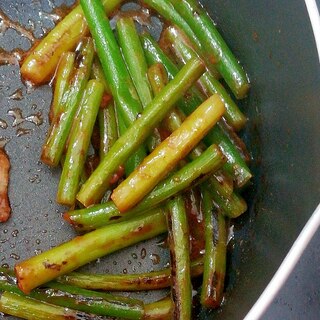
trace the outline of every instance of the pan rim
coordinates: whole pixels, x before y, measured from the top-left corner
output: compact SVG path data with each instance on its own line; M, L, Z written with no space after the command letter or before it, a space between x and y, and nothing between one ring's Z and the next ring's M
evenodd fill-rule
M257 320L261 318L267 309L273 301L277 294L285 283L291 273L301 257L306 248L320 226L320 203L306 224L276 272L270 282L246 316L243 320Z

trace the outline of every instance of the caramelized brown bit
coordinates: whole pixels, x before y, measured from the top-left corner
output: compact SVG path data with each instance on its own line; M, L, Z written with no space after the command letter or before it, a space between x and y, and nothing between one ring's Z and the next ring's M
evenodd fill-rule
M114 184L116 183L123 177L124 173L124 168L123 166L119 166L119 167L116 173L114 173L114 174L110 180L110 184Z
M97 154L93 154L88 156L85 165L85 171L88 177L89 176L90 176L97 167L99 165L100 159L98 155Z
M59 264L44 262L43 263L44 267L47 269L55 270L59 272L61 269L61 265Z
M102 109L107 108L107 107L111 101L112 100L112 96L106 93L103 96L101 103L101 104L100 108Z
M11 211L8 194L9 175L10 167L10 162L8 157L4 149L0 148L0 222L4 222L8 220L10 216Z

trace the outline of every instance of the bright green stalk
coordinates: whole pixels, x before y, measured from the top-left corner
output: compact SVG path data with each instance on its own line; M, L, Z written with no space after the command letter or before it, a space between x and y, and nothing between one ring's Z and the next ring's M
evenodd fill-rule
M10 315L29 320L63 320L70 319L93 320L104 319L96 315L88 314L74 310L65 308L58 306L39 301L35 299L28 297L19 295L15 293L7 292L3 292L0 296L0 312Z
M213 174L215 178L219 184L220 188L216 190L218 190L219 194L224 197L229 197L234 191L233 181L231 177L222 169L217 171Z
M227 162L224 167L226 172L232 175L235 185L235 187L240 188L244 186L249 182L252 177L252 174L248 166L237 149L232 143L228 137L223 132L220 127L216 126L206 136L203 141L208 145L214 143L218 144L223 153L227 158Z
M176 10L169 0L143 0L143 2L149 6L157 12L169 23L177 26L183 30L194 43L197 47L200 51L202 47L201 43L198 39L194 32L190 27L188 24Z
M40 42L31 52L23 62L21 69L21 73L23 78L39 85L47 81L49 81L55 70L61 56L65 52L74 50L83 37L88 34L87 24L80 5L78 5L43 38ZM122 0L103 0L102 3L108 16L121 4Z
M124 213L120 213L116 206L112 201L108 201L108 202L96 205L91 207L65 212L63 218L68 222L79 232L85 232L94 230L105 226L124 221L126 221L136 215L142 215L155 212L162 211L160 207L146 209L139 211L135 209L129 212Z
M178 196L168 202L168 207L169 211L168 216L168 228L172 275L172 296L174 304L174 319L186 320L191 319L192 303L192 289L190 272L189 241L189 229L187 217L183 197Z
M169 80L173 79L179 71L179 69L162 50L156 41L152 37L152 36L146 33L140 34L140 39L143 47L145 51L145 56L147 60L149 66L154 64L159 63L163 65L167 73ZM177 104L182 110L187 110L188 112L184 111L188 114L192 113L193 110L200 105L203 100L196 95L194 88L190 87L192 88L187 92L186 96L179 100Z
M73 69L74 69L75 53L73 52L66 52L62 54L62 55L59 61L55 76L53 99L50 109L49 115L50 123L54 119L55 115L60 112L59 108L62 103L62 99L64 94L67 90Z
M147 76L148 66L144 56L144 52L140 41L139 36L134 23L133 18L129 17L121 17L117 22L117 30L120 44L125 61L127 65L133 82L136 88L139 97L142 104L143 108L147 107L150 102L152 101L153 97L150 85Z
M161 289L166 288L171 286L171 268L166 268L166 269L139 274L91 274L74 272L60 277L56 280L62 283L69 284L77 287L94 290L115 291L140 291ZM197 277L203 274L203 266L202 259L198 259L194 261L191 261L190 265L191 269L191 277Z
M64 214L64 219L73 225L78 231L86 231L98 228L106 225L124 220L138 214L143 214L149 211L153 211L155 207L165 200L169 198L194 184L195 184L196 179L207 177L209 173L213 172L222 166L225 160L220 151L219 148L213 145L209 147L198 158L182 167L181 169L158 184L151 193L147 196L134 208L124 213L121 213L112 201L106 203L83 209L68 212Z
M197 53L205 60L207 66L214 77L219 78L220 76L214 64L210 61L206 61L207 56L203 46L194 32L186 21L177 11L169 0L143 0L145 3L156 11L171 25L175 25L179 27L188 37L196 49Z
M206 53L206 60L216 65L217 69L235 95L239 99L244 98L247 94L250 87L249 81L247 76L240 64L227 45L215 26L209 15L196 0L170 0L174 7L189 25L200 41Z
M109 152L78 193L77 198L81 203L87 207L99 201L110 182L110 179L118 167L122 164L132 155L151 133L156 126L164 117L177 101L199 77L204 72L203 65L200 60L191 60L181 70L176 76L161 92L158 96L156 96L135 122L115 143Z
M203 280L201 294L201 304L206 307L211 308L218 308L221 304L223 297L226 268L227 235L226 221L221 212L215 208L208 188L202 188L202 192L203 198L202 202L205 226L205 247Z
M208 96L217 93L219 94L225 103L226 109L224 116L228 124L232 127L237 131L243 128L245 124L247 119L241 111L225 89L219 81L212 76L209 72L205 72L199 80L200 85L204 90ZM165 41L166 45L170 44L170 48L173 52L180 62L184 63L192 58L197 57L196 53L189 44L187 39L184 33L175 26L171 26L166 29L163 33L164 43Z
M224 116L227 123L236 131L243 129L247 121L246 117L238 107L231 97L220 82L216 79L212 77L209 73L205 73L201 79L199 79L200 85L205 89L207 96L217 93L221 96L225 103L226 107L226 112Z
M103 154L100 158L102 159L107 153L118 138L118 132L121 136L127 129L124 120L120 112L119 108L115 108L114 105L110 108L109 106L106 110L101 110L99 113L99 117L100 133L101 141L100 150ZM126 163L125 168L127 176L129 174L141 163L142 159L146 156L146 152L145 147L141 146L134 155L131 156ZM106 81L100 62L97 60L94 64L93 72L95 77L100 80L103 79L107 92L110 93L110 88ZM101 118L104 117L104 120Z
M129 298L127 297L117 296L107 293L93 291L59 283L50 282L47 289L39 289L31 291L31 296L49 303L60 305L69 308L85 312L103 316L109 316L118 317L122 319L133 319L135 320L142 319L144 313L143 302L136 299ZM39 292L39 294L35 294L34 292Z
M95 41L96 50L102 66L106 80L116 104L116 108L119 108L127 128L135 121L138 114L142 112L142 107L136 91L124 61L119 47L110 25L103 6L100 0L84 0L80 2L87 22L92 36Z
M117 23L117 28L119 41L126 64L128 67L130 74L143 108L145 108L151 103L153 96L150 84L147 76L148 66L144 55L144 51L141 45L140 39L132 17L121 17ZM159 138L156 131L147 139L146 145L148 146L149 151L153 151L159 142Z
M223 195L223 193L218 191L222 188L222 187L218 180L214 178L210 179L208 179L208 183L210 187L211 195L214 200L216 203L222 210L225 215L230 218L236 218L240 216L242 214L247 211L247 204L245 200L240 195L235 192L234 192L227 196Z
M89 262L111 253L139 242L156 236L166 231L166 224L164 212L158 212L156 213L147 215L113 225L104 227L73 239L56 247L24 261L18 263L15 267L15 271L19 287L24 293L28 293L36 287L54 279L57 277L72 271Z
M68 90L66 98L62 100L63 105L57 108L61 111L57 115L56 113L53 120L46 140L43 146L41 156L41 160L45 163L51 166L56 166L58 165L65 147L72 125L75 116L78 108L78 105L81 99L90 75L92 62L94 53L93 41L89 38L85 38L83 41L80 49L78 55L80 61L77 61L78 66Z
M57 197L57 202L66 205L71 206L75 204L76 197L79 187L80 176L83 170L88 150L93 129L99 109L104 90L103 84L95 80L90 80L88 83L80 104L78 113L73 122L72 129L68 143L68 147L58 188Z
M50 282L42 288L32 290L28 297L48 303L70 309L72 309L99 315L114 316L129 319L141 319L143 315L143 303L139 300L88 290L77 287L54 282ZM11 270L3 269L0 272L0 291L8 291L22 296L26 296L15 284L16 280L10 271Z

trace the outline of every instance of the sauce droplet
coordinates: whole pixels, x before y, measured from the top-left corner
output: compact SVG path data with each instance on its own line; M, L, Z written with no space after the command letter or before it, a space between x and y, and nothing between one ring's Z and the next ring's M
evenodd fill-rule
M136 253L132 253L131 255L133 259L137 259L138 257Z
M141 259L145 259L146 255L147 255L146 250L145 248L142 248L140 253Z
M38 255L42 253L42 250L40 249L35 249L34 251L35 255Z
M26 117L23 116L22 111L20 108L14 108L9 110L8 111L7 113L10 117L11 115L14 119L12 126L15 127L25 122L26 121L34 124L38 126L40 126L43 122L43 117L41 112L38 112L34 114L32 114Z
M18 128L20 129L17 129L16 134L17 137L20 137L27 134L31 133L33 131L30 129L22 128Z
M13 108L13 109L8 110L7 114L10 116L11 116L15 119L14 120L12 124L13 127L17 126L25 121L24 116L23 118L21 109L17 108Z
M36 114L32 114L26 117L25 120L36 125L37 126L41 126L39 125L43 124L43 117L41 112L37 112Z
M11 258L15 260L19 260L20 258L20 256L14 253L12 253L10 254L10 258Z
M150 254L150 256L149 256L152 261L153 265L156 265L160 263L160 259L161 260L159 255L157 254Z
M23 98L23 93L21 88L18 88L16 91L9 96L9 99L14 100L22 100Z
M11 234L12 236L13 237L17 237L19 233L19 231L18 230L14 230L14 232L13 230Z

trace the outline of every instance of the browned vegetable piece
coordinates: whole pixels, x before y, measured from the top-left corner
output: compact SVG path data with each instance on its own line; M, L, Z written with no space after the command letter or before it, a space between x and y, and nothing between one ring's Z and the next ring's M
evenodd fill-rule
M0 222L5 222L9 219L11 211L8 194L9 177L10 165L10 161L4 149L0 147Z

